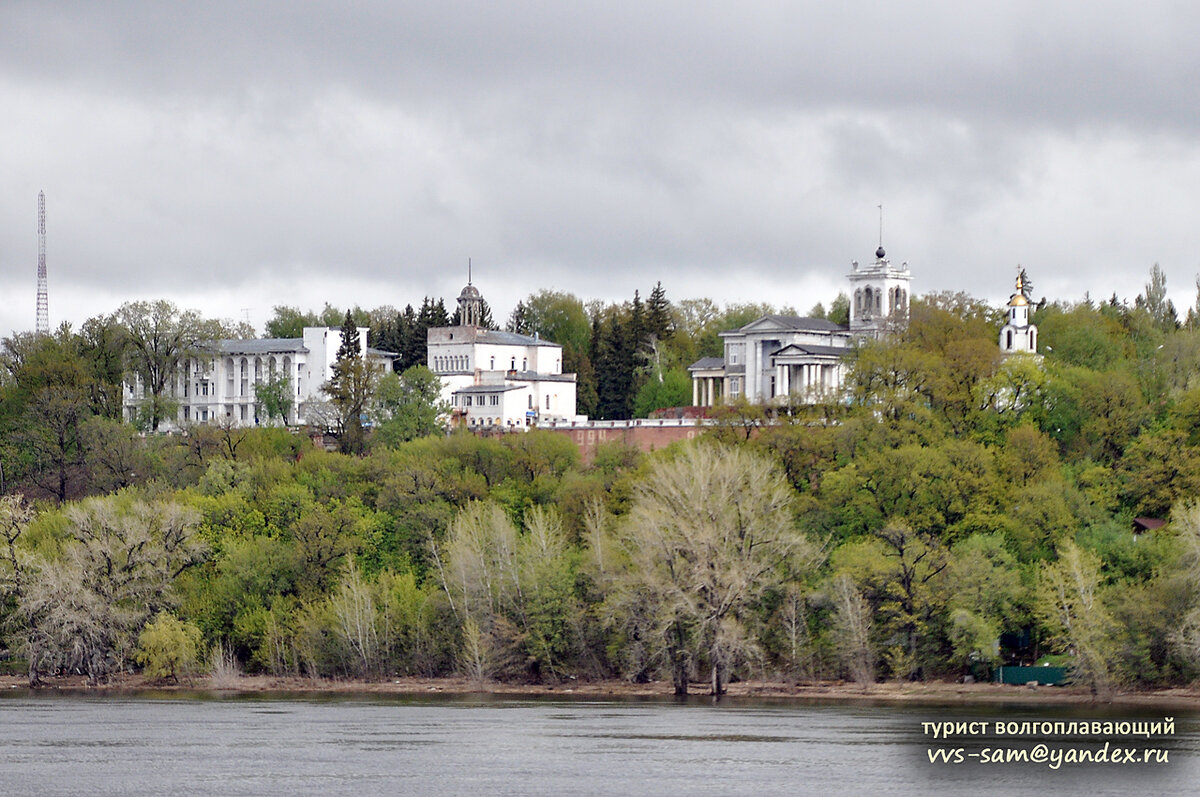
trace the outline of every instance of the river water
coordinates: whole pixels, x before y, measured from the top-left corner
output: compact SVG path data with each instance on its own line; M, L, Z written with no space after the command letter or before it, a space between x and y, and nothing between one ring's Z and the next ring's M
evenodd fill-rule
M737 700L721 701L508 699L479 697L364 697L160 695L90 697L20 693L0 695L0 792L6 795L389 795L803 795L1017 795L1043 793L1063 795L1200 794L1200 716L1171 712L1006 706L939 708ZM986 764L968 757L962 764L930 763L928 750L959 745L922 736L922 720L1114 719L1174 715L1176 732L1170 739L1112 739L1112 745L1169 748L1169 762L1146 764ZM1030 747L1040 739L1007 740L993 737L968 739L967 751L999 746ZM1044 739L1050 747L1098 746L1104 738L1080 741Z

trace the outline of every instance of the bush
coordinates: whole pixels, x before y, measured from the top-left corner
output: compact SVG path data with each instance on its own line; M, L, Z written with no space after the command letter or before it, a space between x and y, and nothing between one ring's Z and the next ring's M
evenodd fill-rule
M145 626L140 635L135 659L147 677L158 679L172 679L176 681L193 676L198 669L199 659L198 651L202 637L201 630L190 622L183 622L167 612L160 612L154 621Z

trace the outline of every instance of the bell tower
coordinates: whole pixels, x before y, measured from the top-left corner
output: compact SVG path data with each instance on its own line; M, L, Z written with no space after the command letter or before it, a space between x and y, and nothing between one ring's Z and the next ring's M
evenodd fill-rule
M459 325L477 327L482 325L483 311L483 298L481 293L472 283L471 265L469 259L468 266L468 283L462 290L457 300L459 313Z
M1000 332L999 344L1002 353L1006 355L1016 353L1037 354L1037 326L1030 323L1030 305L1028 294L1033 289L1024 269L1019 266L1015 286L1015 293L1011 295L1007 308L1007 322Z
M907 262L895 266L887 257L882 244L876 249L874 263L862 265L857 261L852 262L852 272L848 275L851 290L850 331L861 335L878 338L890 332L907 321L909 308L909 292L911 277Z

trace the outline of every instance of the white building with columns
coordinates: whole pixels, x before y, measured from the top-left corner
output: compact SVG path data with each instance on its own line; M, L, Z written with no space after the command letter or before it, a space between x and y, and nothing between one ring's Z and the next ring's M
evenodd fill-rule
M167 387L168 396L178 405L175 416L163 422L160 428L169 431L193 424L229 424L235 426L252 426L268 422L256 397L257 386L279 375L288 380L293 403L284 422L289 425L306 424L305 403L324 400L321 388L330 377L342 339L340 327L305 327L301 338L277 338L214 341L201 355L185 360ZM131 374L126 376L123 394L124 409L127 420L134 422L147 395L140 378ZM382 365L389 365L395 355L367 348L367 327L358 329L360 353Z
M908 321L910 274L907 263L894 267L881 245L872 264L861 266L854 260L848 277L851 293L849 327L844 327L824 319L767 314L741 328L720 333L724 346L724 357L700 359L689 367L693 382L693 406L712 406L744 399L754 404L781 403L788 401L812 402L841 396L846 373L844 361L854 340L885 336Z

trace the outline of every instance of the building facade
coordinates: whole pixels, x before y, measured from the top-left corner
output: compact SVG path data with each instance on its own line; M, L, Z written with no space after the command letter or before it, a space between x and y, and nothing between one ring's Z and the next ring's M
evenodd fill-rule
M267 423L255 391L257 386L280 376L288 380L292 404L284 421L288 426L309 423L305 415L306 405L325 400L320 388L332 377L333 365L342 342L341 329L334 327L306 327L301 338L219 340L210 345L205 353L185 361L167 387L167 394L177 405L176 415L162 423L163 430L179 429L192 424L230 424L236 426L251 426ZM123 403L127 420L134 422L146 397L145 387L135 374L126 377ZM367 327L358 329L360 354L388 367L394 355L367 348Z
M542 421L571 421L576 419L576 375L562 373L562 345L531 336L479 327L483 297L473 285L469 284L458 297L459 317L465 321L461 326L430 328L427 332L427 363L442 380L442 399L450 404L455 422L472 427L526 428Z
M911 275L907 263L894 267L881 245L872 264L861 266L854 260L848 277L851 292L850 325L844 327L824 319L767 314L741 328L720 333L724 346L724 357L700 359L688 368L693 380L693 405L705 407L742 400L757 404L795 402L809 403L841 396L846 375L845 360L855 339L879 338L901 328L908 318Z

